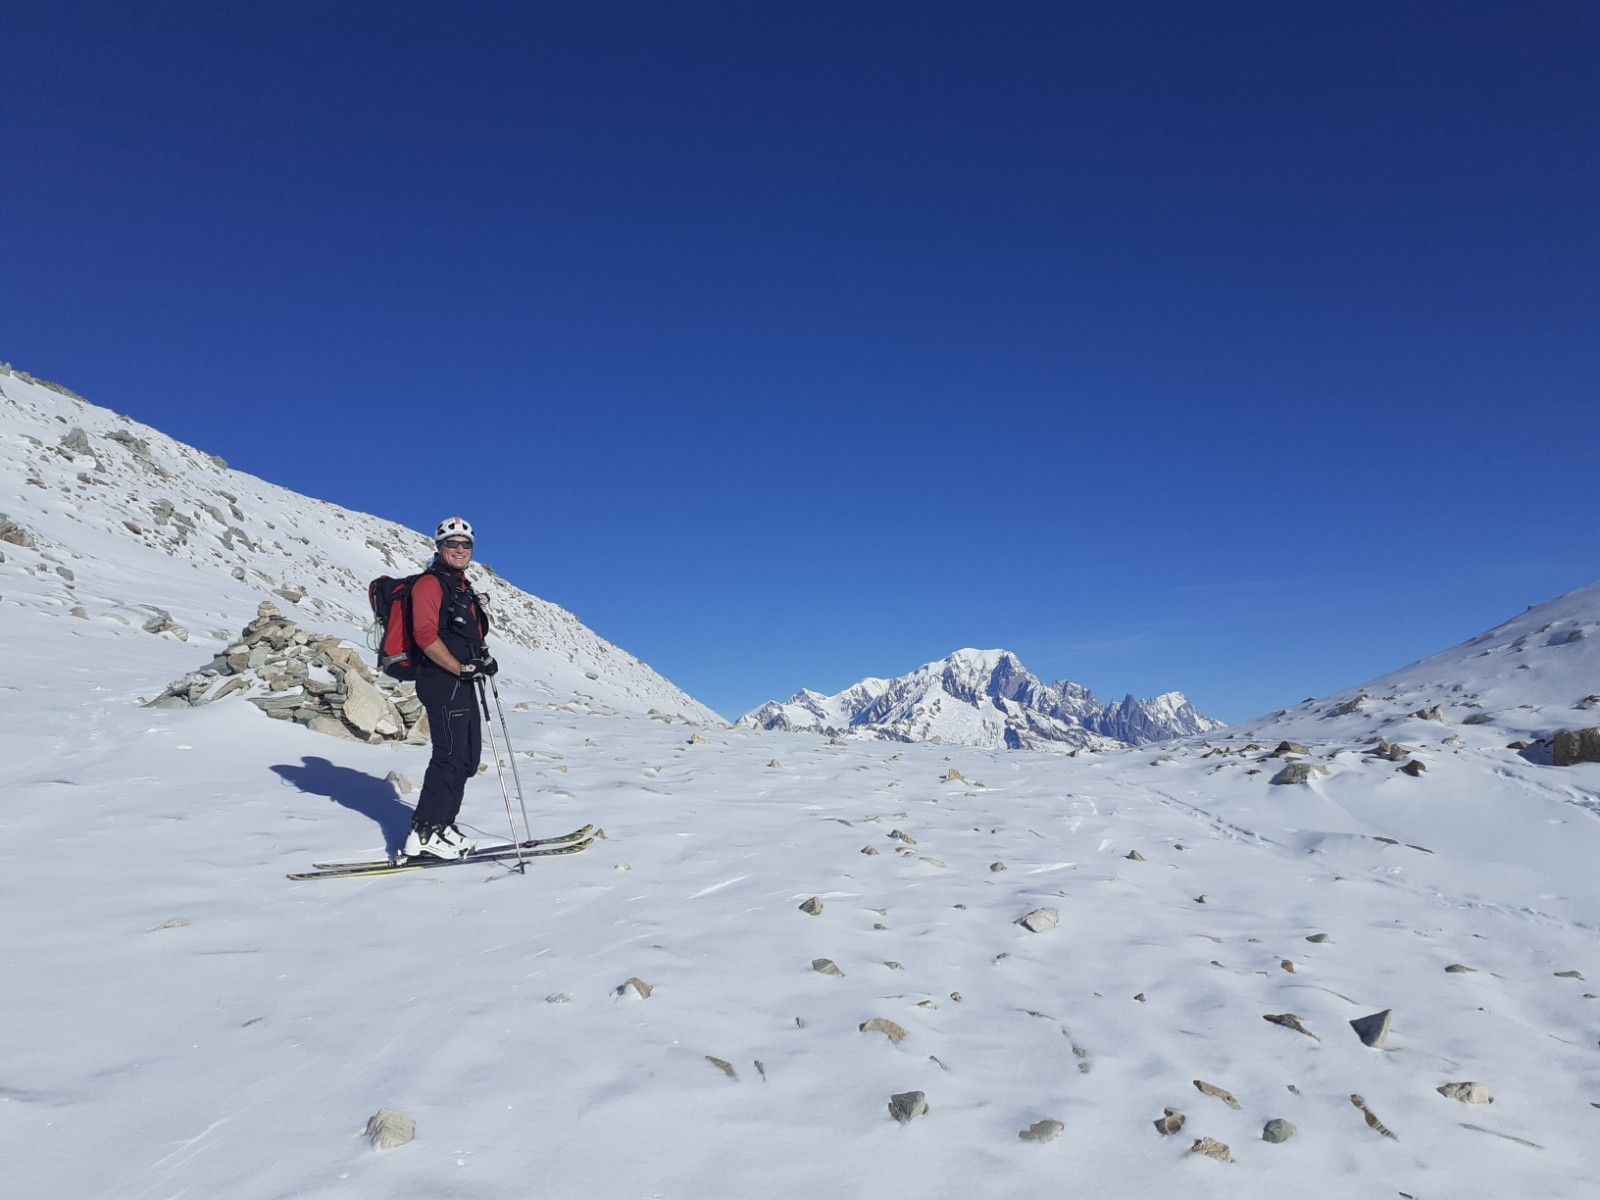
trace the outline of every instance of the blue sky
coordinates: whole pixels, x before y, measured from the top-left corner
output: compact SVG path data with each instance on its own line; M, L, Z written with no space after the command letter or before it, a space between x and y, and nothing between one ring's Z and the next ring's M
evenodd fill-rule
M833 692L868 674L897 675L962 646L1008 647L1046 679L1071 678L1110 698L1182 688L1209 714L1238 720L1393 669L1600 576L1594 503L1600 347L1600 6L1586 3L702 3L12 3L0 11L0 356L292 489L424 528L457 511L479 528L481 557L730 716L805 686Z

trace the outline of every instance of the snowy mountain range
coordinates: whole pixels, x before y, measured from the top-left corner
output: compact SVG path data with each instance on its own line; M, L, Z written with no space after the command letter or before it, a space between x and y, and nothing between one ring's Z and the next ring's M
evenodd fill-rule
M1358 686L1220 730L1084 755L728 728L658 676L560 611L487 575L502 615L509 747L487 748L461 817L476 837L505 837L513 817L498 780L526 784L536 833L603 826L592 848L514 871L487 863L360 881L289 881L314 861L384 855L403 839L428 746L330 737L232 696L202 706L141 704L225 650L262 602L360 645L367 576L417 566L426 538L270 485L40 382L0 371L0 952L7 984L0 1033L0 1142L8 1196L400 1199L442 1196L802 1200L897 1193L1007 1200L1073 1191L1123 1200L1499 1195L1584 1200L1600 1193L1594 1122L1600 1119L1600 761L1555 765L1600 738L1600 583L1538 605L1472 640ZM960 714L1002 674L1001 701L1041 694L996 653L961 664L941 705ZM378 1150L362 1133L381 1110L414 1121L408 1145ZM894 682L866 681L863 712Z
M816 732L898 742L919 741L997 748L1040 750L1112 749L1212 731L1223 725L1200 714L1180 691L1141 701L1130 695L1116 705L1102 705L1086 687L1065 680L1045 685L1008 651L963 649L896 679L867 678L832 697L804 689L785 702L771 701L741 718L737 724L769 730Z

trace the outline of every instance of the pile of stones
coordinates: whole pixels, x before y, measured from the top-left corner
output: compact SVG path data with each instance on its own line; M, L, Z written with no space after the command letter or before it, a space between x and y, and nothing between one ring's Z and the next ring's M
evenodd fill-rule
M263 602L236 642L202 668L169 684L164 692L146 706L164 708L193 708L239 694L271 718L297 722L318 733L371 743L390 742L427 743L429 735L426 713L410 683L397 683L371 669L358 651L337 638L302 629L271 602Z

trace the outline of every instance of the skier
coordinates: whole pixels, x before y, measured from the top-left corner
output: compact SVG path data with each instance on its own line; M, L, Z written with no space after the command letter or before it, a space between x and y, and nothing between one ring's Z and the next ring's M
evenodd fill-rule
M412 633L420 651L415 690L429 717L432 753L403 853L408 857L458 858L475 847L455 825L467 780L477 773L481 752L480 692L483 677L495 675L499 666L487 649L488 619L465 575L474 551L474 535L471 526L459 516L440 522L435 536L436 556L411 590Z

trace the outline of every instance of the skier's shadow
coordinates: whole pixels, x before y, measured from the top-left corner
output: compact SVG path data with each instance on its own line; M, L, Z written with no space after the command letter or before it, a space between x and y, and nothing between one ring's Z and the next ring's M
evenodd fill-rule
M400 801L394 784L357 770L337 765L322 757L304 756L300 766L275 764L270 769L303 792L324 796L374 821L383 833L386 849L392 852L402 845L410 828L413 809Z

